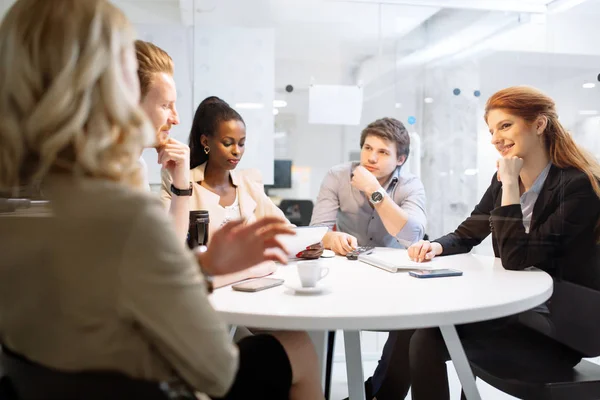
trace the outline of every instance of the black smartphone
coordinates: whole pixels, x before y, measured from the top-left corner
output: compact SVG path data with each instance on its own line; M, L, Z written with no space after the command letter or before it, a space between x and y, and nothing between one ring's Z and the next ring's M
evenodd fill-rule
M283 279L269 278L260 278L247 281L232 285L232 289L237 291L248 292L257 292L263 290L281 285L284 281Z
M450 269L438 269L436 270L421 270L409 271L410 275L417 278L427 278L444 277L459 276L464 275L462 271Z

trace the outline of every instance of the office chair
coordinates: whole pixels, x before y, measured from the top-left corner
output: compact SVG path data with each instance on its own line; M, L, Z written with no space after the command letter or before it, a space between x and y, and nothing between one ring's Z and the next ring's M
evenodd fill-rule
M310 225L310 221L312 217L312 214L314 206L312 200L303 200L283 199L280 204L279 207L284 213L287 219L293 224L297 226L306 226Z
M544 399L563 400L585 400L600 399L600 365L584 360L572 368L559 360L543 364L538 363L533 369L529 362L519 362L526 356L529 360L537 354L543 355L545 343L555 346L557 342L581 353L586 357L596 357L600 355L600 292L583 286L559 280L554 282L554 293L548 305L549 311L549 324L543 325L536 322L536 315L531 311L519 315L520 326L502 337L485 341L485 346L491 350L484 356L472 356L468 354L474 374L492 386L514 397L530 400Z
M148 400L193 399L190 393L174 390L163 383L146 381L132 378L120 373L107 371L71 372L65 372L46 367L31 361L3 346L0 359L4 375L0 380L0 398L13 400L46 399L79 400L103 400L107 399L124 400L142 398Z

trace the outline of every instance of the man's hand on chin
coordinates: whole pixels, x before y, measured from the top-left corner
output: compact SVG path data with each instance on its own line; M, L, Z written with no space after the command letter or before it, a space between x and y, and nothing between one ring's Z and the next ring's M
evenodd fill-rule
M169 137L163 145L157 147L158 157L158 163L170 173L173 185L179 189L187 189L190 181L190 150L188 146L181 142Z
M375 176L371 172L361 165L354 169L351 181L351 185L357 189L363 192L368 196L369 196L374 192L378 190L381 186L379 182Z

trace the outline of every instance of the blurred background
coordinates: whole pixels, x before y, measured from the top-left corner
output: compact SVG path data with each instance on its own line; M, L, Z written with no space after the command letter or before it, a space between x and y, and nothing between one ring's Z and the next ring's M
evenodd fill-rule
M528 84L544 90L556 100L560 118L579 143L599 155L600 104L598 74L600 70L600 25L600 0L176 0L113 0L134 23L139 37L153 42L168 51L175 61L181 124L175 128L175 137L186 142L196 104L209 95L221 96L240 112L248 125L248 149L240 167L255 167L261 170L270 195L286 198L315 200L322 179L330 166L358 158L360 130L371 121L386 116L400 119L411 132L412 148L406 169L422 177L428 196L428 235L434 238L454 228L470 211L491 180L497 156L482 116L486 99L496 91L509 85ZM159 167L151 150L147 152L151 183L159 183ZM0 10L8 9L13 0L0 0Z
M174 60L181 124L174 129L174 137L187 142L193 114L200 101L211 94L221 97L240 112L247 123L247 151L240 168L259 168L273 198L315 200L323 177L331 166L359 158L359 135L363 127L377 118L394 117L404 122L412 136L411 152L405 169L421 177L427 191L428 235L434 238L454 229L469 213L488 186L498 158L482 115L487 98L502 87L525 84L537 87L556 99L561 122L571 131L576 141L598 157L600 150L600 42L600 0L172 0L113 0L134 23L139 38L153 42L170 53ZM151 184L161 183L155 150L147 150L144 155L149 165ZM375 359L383 341L363 342L366 360ZM10 6L13 0L0 0L1 14ZM479 253L491 254L490 246L480 246Z

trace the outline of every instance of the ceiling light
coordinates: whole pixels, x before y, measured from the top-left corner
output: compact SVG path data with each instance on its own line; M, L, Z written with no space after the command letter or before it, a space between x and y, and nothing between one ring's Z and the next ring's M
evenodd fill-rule
M273 108L273 115L277 115L279 114L279 110L277 108Z
M587 82L583 84L582 87L586 89L590 89L595 87L596 86L595 83L591 82Z
M264 108L264 104L263 103L243 102L241 103L237 103L235 104L235 108L242 109L260 109Z
M395 108L399 109L400 108L402 107L402 103L395 103Z
M430 97L426 97L424 100L425 103L429 104L433 103L433 98Z
M287 106L287 102L284 100L274 100L273 103L273 107L278 108L282 108Z
M469 168L464 171L464 175L471 176L477 175L478 173L478 169L473 168Z
M581 110L580 109L579 114L583 116L597 115L598 113L598 111L596 110Z

